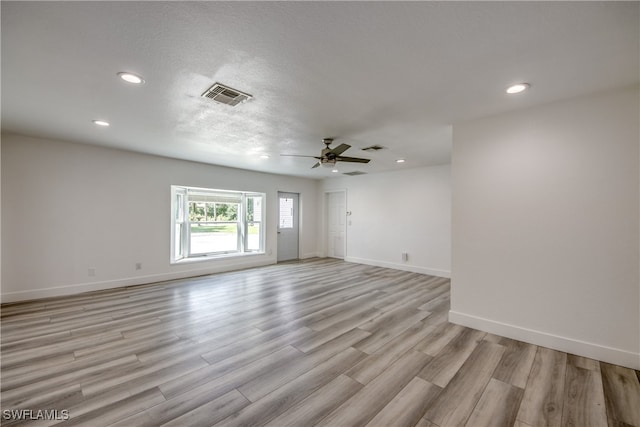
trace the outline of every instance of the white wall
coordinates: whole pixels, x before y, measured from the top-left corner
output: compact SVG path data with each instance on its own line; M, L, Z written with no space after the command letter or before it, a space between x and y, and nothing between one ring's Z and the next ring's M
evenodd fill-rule
M2 191L2 283L1 296L3 302L45 297L222 271L238 268L276 263L277 190L301 193L300 255L304 257L317 256L317 195L319 181L226 168L85 145L13 135L2 135L1 175ZM175 265L170 265L170 188L171 184L202 187L267 192L267 217L266 254ZM96 277L88 277L88 268L95 268ZM142 270L134 270L137 262L142 262Z
M1 177L2 175L1 170L2 160L1 162L2 142L0 137L0 242L2 241L2 221L1 217L2 209L1 207L2 203L1 190L2 186L1 182ZM0 291L2 288L2 269L1 265L2 263L0 262ZM0 243L0 260L2 259L2 253L1 249L2 245ZM0 293L0 302L1 300L1 291Z
M638 369L640 365L640 297L639 208L640 204L639 143L639 93L636 87L455 125L453 131L453 260L451 321L505 336Z
M347 219L352 222L347 227L346 261L355 262L448 277L451 273L450 255L451 247L451 204L450 165L443 165L376 174L324 179L322 192L345 188L347 195L347 210L353 213ZM408 262L403 262L401 256L404 251L409 255ZM318 240L324 245L324 226Z

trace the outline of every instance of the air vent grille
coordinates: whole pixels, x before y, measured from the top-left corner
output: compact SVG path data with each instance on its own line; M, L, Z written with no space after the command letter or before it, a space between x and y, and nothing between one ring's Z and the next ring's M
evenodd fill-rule
M354 172L349 172L343 173L343 175L354 176L366 174L366 172L358 171L352 171Z
M216 83L205 91L201 96L204 97L209 98L221 103L229 105L234 106L253 97L248 94L218 83Z
M373 151L377 151L387 148L376 144L365 148L362 148L363 151L367 151L371 152Z

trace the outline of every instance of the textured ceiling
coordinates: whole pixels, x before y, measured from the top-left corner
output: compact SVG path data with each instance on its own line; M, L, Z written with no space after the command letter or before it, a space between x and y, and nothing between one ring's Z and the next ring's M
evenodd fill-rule
M317 155L323 147L321 138L332 137L353 147L343 155L372 158L368 165L339 163L338 170L374 172L450 162L452 123L639 83L640 3L588 2L70 2L2 2L2 129L6 131L99 145L240 168L317 178L333 175L325 168L310 169L315 159L280 157L280 153ZM252 100L233 108L199 96L216 81L254 95ZM115 73L126 70L141 74L147 82L137 88L119 81ZM527 81L533 86L528 93L511 97L503 91L510 83ZM359 149L376 143L389 149L370 154ZM92 119L110 120L109 128L97 128ZM396 158L407 158L405 164L395 164Z

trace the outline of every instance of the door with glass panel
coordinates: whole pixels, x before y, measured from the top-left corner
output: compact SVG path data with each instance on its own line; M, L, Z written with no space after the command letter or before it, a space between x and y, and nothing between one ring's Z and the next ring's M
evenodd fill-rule
M278 223L277 236L278 247L277 260L280 261L294 260L299 258L299 222L298 218L299 206L299 194L295 193L278 192L278 200L279 214Z

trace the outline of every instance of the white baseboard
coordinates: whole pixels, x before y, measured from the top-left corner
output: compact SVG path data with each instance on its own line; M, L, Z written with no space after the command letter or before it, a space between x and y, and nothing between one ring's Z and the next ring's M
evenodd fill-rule
M310 253L304 254L300 256L300 259L304 259L320 257L322 256L318 253L320 252L312 252Z
M635 353L620 349L603 346L597 344L560 336L503 323L484 318L453 311L449 311L449 321L464 326L532 344L550 348L556 350L630 368L636 370L640 369L640 353Z
M103 281L87 283L81 283L63 286L4 293L0 295L0 303L6 303L62 296L109 289L180 279L204 275L275 264L275 259L271 258L262 258L249 260L245 259L234 263L225 262L224 264L216 265L208 265L207 267L190 269L167 273L162 273Z
M429 275L446 278L451 278L451 271L430 268L401 263L394 263L382 261L352 257L345 257L344 260L348 262L375 266L407 271Z

